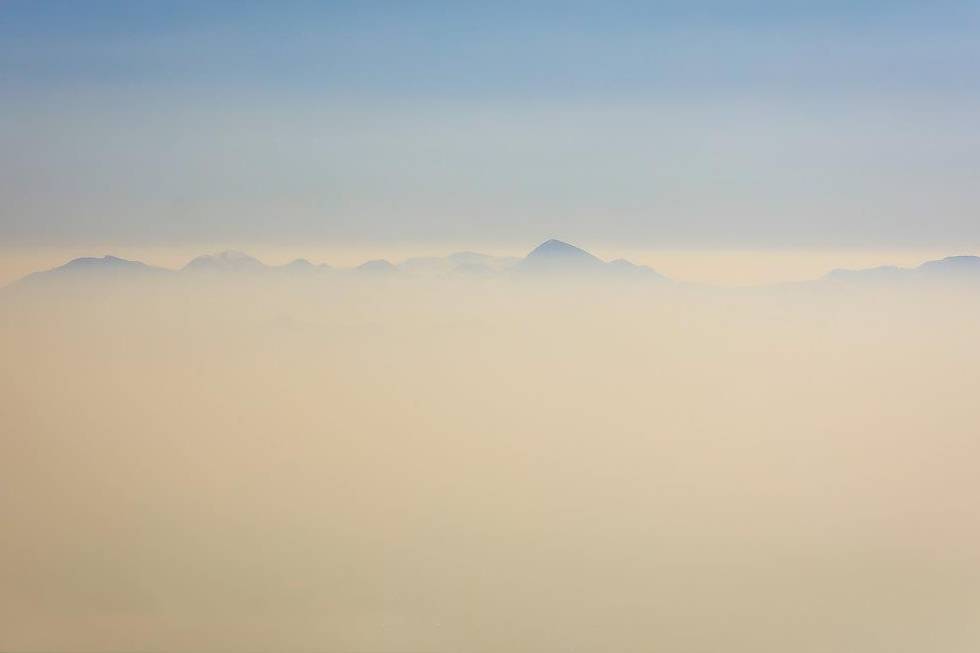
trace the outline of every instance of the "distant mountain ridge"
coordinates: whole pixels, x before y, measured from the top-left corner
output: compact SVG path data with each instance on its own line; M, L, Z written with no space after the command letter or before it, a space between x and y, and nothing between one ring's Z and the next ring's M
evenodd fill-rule
M283 265L271 266L245 253L231 250L196 257L177 271L113 256L76 258L59 267L29 274L13 285L30 285L56 281L165 279L186 277L199 279L210 278L246 279L287 274L292 278L312 277L323 274L372 277L483 278L487 277L597 279L666 282L670 280L649 267L621 259L605 261L585 250L557 239L550 239L535 247L524 257L500 257L468 251L454 253L444 257L415 257L396 264L384 259L375 259L351 268L332 268L326 264L315 264L303 258ZM887 266L855 270L838 269L825 274L818 282L840 284L931 282L957 282L980 283L980 256L962 255L925 262L914 268Z
M275 271L301 275L324 272L387 277L397 275L439 278L541 274L579 276L583 275L658 280L666 279L650 268L619 259L607 263L583 249L552 238L537 246L523 258L494 256L471 251L456 252L445 257L422 257L410 258L396 265L385 259L374 259L348 269L334 269L325 264L315 265L304 258L279 266L270 266L243 252L232 250L195 257L178 270L169 270L111 256L76 259L54 269L35 273L23 279L50 280L96 274L105 278L126 278L151 271L161 274L227 278L263 275Z
M980 282L980 256L960 255L925 262L915 268L905 268L894 266L882 266L857 270L845 269L832 270L823 277L822 281L845 283L899 283L910 282L945 281Z

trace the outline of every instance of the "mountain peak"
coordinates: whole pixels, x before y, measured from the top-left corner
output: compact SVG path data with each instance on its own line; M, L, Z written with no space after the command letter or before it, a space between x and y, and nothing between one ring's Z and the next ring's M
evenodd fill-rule
M184 270L211 271L228 271L259 270L266 266L257 259L240 251L227 250L219 253L199 256L192 260L185 266Z
M585 250L556 239L550 239L541 244L529 253L524 260L524 266L534 268L589 268L601 265L602 261Z
M355 269L360 272L378 274L387 274L395 272L396 268L392 263L385 259L374 259L361 264Z
M115 278L129 278L133 275L142 276L166 272L160 268L152 267L140 262L109 255L99 257L82 257L71 260L63 265L49 270L41 271L30 274L20 280L20 282L36 282L40 280L98 278L104 279Z
M588 252L570 244L556 239L549 239L536 247L528 256L553 255L584 255L592 256Z
M919 266L919 269L927 270L931 268L960 269L980 269L980 257L968 255L958 255L946 257L940 260L928 261Z
M143 264L137 261L132 261L114 256L110 255L106 255L102 257L82 257L71 260L62 267L97 266L142 266Z

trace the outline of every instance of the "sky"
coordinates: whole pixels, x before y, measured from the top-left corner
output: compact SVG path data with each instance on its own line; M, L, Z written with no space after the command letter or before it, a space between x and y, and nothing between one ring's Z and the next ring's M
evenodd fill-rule
M760 2L276 2L73 2L0 0L0 243L19 248L257 243L280 247L349 247L380 250L457 243L493 248L557 237L601 249L927 248L972 253L980 244L980 72L980 5L975 2Z

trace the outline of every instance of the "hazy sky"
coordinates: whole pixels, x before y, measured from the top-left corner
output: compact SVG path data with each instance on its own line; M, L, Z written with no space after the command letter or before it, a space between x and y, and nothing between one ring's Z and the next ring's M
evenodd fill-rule
M411 242L533 243L548 237L623 247L934 246L960 250L980 244L980 38L980 9L976 2L743 1L593 2L54 2L0 1L0 241L11 244L258 242L400 243Z

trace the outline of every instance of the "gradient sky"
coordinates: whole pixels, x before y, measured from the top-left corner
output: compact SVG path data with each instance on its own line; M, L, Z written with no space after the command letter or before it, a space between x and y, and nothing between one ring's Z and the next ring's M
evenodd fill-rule
M301 243L530 243L554 236L574 241L634 247L976 247L980 242L980 5L976 2L745 1L591 2L133 2L0 0L0 243L29 246L38 244L248 242Z

